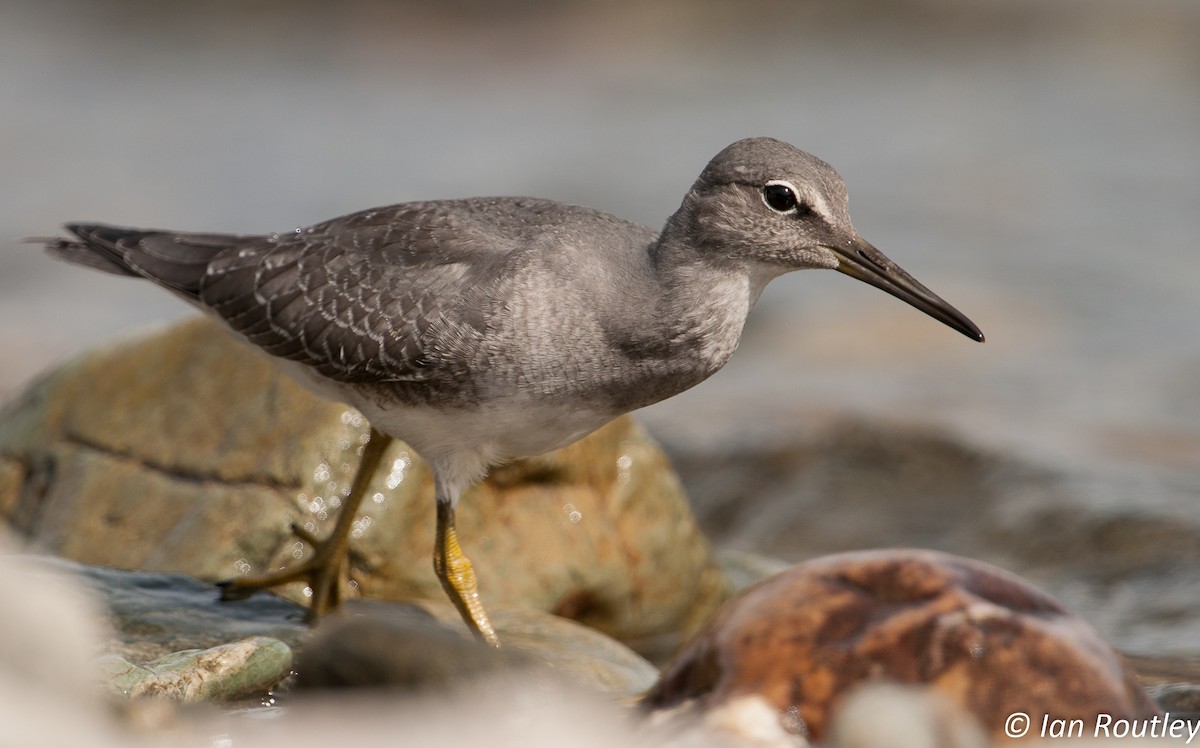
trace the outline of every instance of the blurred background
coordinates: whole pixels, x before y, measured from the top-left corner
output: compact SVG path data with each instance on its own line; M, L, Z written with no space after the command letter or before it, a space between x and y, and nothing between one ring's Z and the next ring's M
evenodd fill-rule
M862 235L978 323L989 339L979 346L874 289L834 273L795 273L767 288L733 363L707 383L642 413L642 421L683 458L727 445L789 440L819 412L926 425L977 449L1059 471L1083 482L1086 500L1187 530L1152 567L1156 576L1181 580L1180 598L1153 635L1136 626L1141 596L1108 617L1101 591L1077 597L1110 636L1141 651L1195 650L1200 605L1200 378L1200 5L1190 0L1031 0L535 2L212 2L8 0L0 12L0 397L13 396L35 373L84 349L194 312L156 288L55 263L20 237L52 235L63 221L80 220L191 230L283 231L367 207L423 198L526 193L594 207L657 227L672 212L707 160L730 141L760 133L787 140L831 162L848 183L855 223Z

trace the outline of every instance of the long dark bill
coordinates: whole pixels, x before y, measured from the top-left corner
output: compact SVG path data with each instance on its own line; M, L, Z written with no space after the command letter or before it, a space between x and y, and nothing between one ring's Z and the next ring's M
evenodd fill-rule
M876 287L896 297L976 341L983 342L985 337L978 327L959 311L920 283L881 252L865 240L857 238L848 246L828 246L839 258L838 271Z

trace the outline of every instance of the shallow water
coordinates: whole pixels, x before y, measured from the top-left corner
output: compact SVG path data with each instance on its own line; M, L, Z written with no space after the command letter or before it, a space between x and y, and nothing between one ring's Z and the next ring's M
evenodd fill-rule
M660 225L708 158L734 138L771 133L830 160L848 181L857 226L864 236L979 323L989 340L978 346L884 295L833 273L801 273L779 280L764 294L735 361L711 381L643 414L664 439L726 438L757 431L785 433L814 408L944 425L975 444L1088 475L1099 501L1127 502L1132 512L1185 511L1200 499L1200 210L1200 6L1185 2L1013 2L873 4L761 4L752 18L725 4L521 4L502 17L467 2L439 12L396 3L260 4L250 14L208 4L203 11L138 3L9 2L0 29L0 96L5 167L0 173L0 237L43 236L67 219L202 229L277 232L367 206L417 198L501 193L552 196ZM35 372L77 350L191 311L155 288L53 263L32 247L6 239L0 249L0 394L12 393Z

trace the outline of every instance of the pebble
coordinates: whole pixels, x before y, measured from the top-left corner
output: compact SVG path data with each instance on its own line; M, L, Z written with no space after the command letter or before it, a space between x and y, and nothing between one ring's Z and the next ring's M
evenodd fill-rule
M120 654L110 654L100 657L97 663L106 685L113 693L133 698L153 696L173 699L183 702L228 702L266 693L290 673L293 656L291 648L279 640L268 637L253 637L211 648L178 651L140 665L132 663Z
M1010 714L1022 712L1058 719L1095 719L1098 713L1131 718L1155 716L1160 711L1114 649L1093 628L1023 580L981 562L931 551L889 550L838 554L798 565L743 591L721 609L704 631L669 664L643 703L651 711L697 707L704 713L747 696L759 696L772 706L787 731L819 741L828 737L832 715L854 689L880 680L931 688L973 716L991 736L1002 737Z

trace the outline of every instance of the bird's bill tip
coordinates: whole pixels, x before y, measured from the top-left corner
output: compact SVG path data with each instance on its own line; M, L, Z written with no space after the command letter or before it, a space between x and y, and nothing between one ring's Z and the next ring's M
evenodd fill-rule
M859 237L855 237L848 245L829 247L838 257L838 271L883 290L972 339L982 343L985 339L984 334L970 319L919 282L872 245Z

